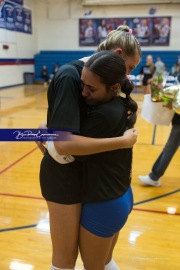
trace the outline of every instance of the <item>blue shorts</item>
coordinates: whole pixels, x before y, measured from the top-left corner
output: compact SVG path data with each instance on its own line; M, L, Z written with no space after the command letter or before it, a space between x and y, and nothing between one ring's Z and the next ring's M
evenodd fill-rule
M85 228L87 230L95 235L102 237L110 237L112 236L120 230L125 224L132 209L133 205L133 196L131 187L129 187L125 194L119 198L107 201L96 203L85 203L82 210L81 221L81 226Z

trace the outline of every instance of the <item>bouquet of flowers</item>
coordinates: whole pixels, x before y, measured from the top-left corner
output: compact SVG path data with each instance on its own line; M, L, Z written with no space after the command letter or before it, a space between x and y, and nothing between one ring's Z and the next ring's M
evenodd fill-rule
M167 87L163 89L161 94L163 98L164 98L168 99L168 103L170 101L172 101L172 107L174 111L178 114L180 114L180 84L176 85L174 85Z
M163 74L159 74L151 80L151 94L148 94L144 95L144 100L142 105L141 116L148 122L157 125L169 125L171 122L174 115L174 113L180 114L180 84L174 85L168 87L164 87L166 83L166 78ZM172 106L172 109L169 108ZM171 102L171 104L167 103Z
M152 79L151 84L151 99L154 103L155 102L170 101L166 99L164 101L164 98L162 94L163 87L164 87L166 82L167 76L166 74L161 73L157 75Z
M172 102L172 107L175 112L179 114L180 114L180 84L167 87L164 88L165 84L166 84L167 74L165 73L160 73L152 79L151 84L151 101L156 102L164 102L166 105L168 102Z

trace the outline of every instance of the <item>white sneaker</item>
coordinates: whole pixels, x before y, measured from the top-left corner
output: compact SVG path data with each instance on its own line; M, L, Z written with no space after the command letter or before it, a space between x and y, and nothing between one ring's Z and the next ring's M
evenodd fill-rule
M141 176L141 175L137 177L144 183L144 184L152 186L161 186L161 184L160 180L158 180L156 181L151 179L149 175Z

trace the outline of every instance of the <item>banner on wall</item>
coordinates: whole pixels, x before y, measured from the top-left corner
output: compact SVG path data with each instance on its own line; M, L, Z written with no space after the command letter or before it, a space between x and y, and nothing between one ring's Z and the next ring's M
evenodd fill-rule
M155 46L164 46L162 45L168 46L170 41L170 37L171 23L171 17L155 17L153 18L152 19L152 45Z
M24 11L23 7L19 6L15 6L15 27L17 32L24 32Z
M4 8L4 12L5 20L6 29L13 31L15 30L15 13L14 4L9 2L5 2Z
M4 0L0 0L0 28L5 28L5 14L4 9L5 1Z
M24 14L24 32L29 33L27 34L32 34L32 13L30 9L24 8L24 12L23 10Z
M24 0L14 0L14 2L18 4L23 6Z
M21 6L15 6L15 24L16 30L17 32L21 32L29 34L33 33L32 32L32 19L31 10L27 9L28 8L24 8Z
M23 5L24 1L25 0L4 0L15 4Z
M150 46L151 44L151 18L143 17L145 18L134 18L132 19L132 23L131 27L133 31L134 36L136 37L141 46Z
M79 45L82 46L93 46L97 45L105 39L106 39L107 34L112 30L117 28L118 25L125 24L124 19L116 18L112 19L79 19Z
M104 18L98 19L100 18L92 19L93 18L85 19L79 19L79 46L97 46L101 42L106 39L108 33L112 30L116 29L120 25L128 25L132 29L134 34L138 40L141 46L169 46L170 35L171 25L171 17L153 17L146 18L148 17L134 18Z
M29 9L23 7L23 0L0 0L0 28L4 28L8 30L20 32L30 34L32 34L32 11Z

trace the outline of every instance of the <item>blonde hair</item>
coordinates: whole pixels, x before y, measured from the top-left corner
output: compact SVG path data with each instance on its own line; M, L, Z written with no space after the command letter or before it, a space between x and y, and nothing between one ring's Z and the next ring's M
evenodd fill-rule
M146 60L147 62L147 59L150 60L151 64L150 62L149 68L150 66L150 71L152 75L155 73L156 68L154 64L152 55L147 55Z
M120 25L116 30L112 30L107 36L106 40L99 44L98 49L98 51L107 50L114 50L120 48L126 56L133 56L138 53L141 58L142 54L140 45L134 35L133 36L131 31L132 31L128 26L124 25Z

